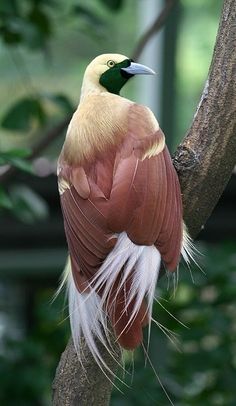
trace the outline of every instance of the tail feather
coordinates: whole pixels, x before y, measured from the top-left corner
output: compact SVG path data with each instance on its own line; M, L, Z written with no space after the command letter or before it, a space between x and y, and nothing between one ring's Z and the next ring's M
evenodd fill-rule
M79 354L81 334L83 335L92 354L99 365L104 368L96 343L95 336L102 342L109 352L113 351L106 336L107 332L107 315L108 315L114 329L119 344L124 348L135 349L142 341L142 327L149 322L152 304L154 297L155 287L159 272L161 260L159 251L153 246L138 246L132 243L126 233L121 233L118 237L116 245L92 280L90 282L90 293L81 293L77 291L71 270L69 275L67 270L66 275L68 282L69 309L72 334L76 349Z
M181 253L184 260L188 267L190 268L190 265L192 261L194 263L201 269L196 259L200 254L200 253L197 249L193 243L192 239L189 234L186 226L184 222L183 225L183 236Z
M125 232L117 236L117 241L115 246L89 284L89 290L80 293L75 284L69 260L67 265L62 282L58 290L58 294L67 280L70 319L72 334L76 350L80 355L80 342L82 334L95 360L103 370L108 368L104 363L96 343L96 336L112 356L112 348L109 342L107 316L109 317L119 344L125 349L134 349L143 342L142 328L147 324L151 324L152 307L155 295L155 290L160 268L161 260L160 254L155 246L138 246L130 240ZM193 245L184 225L182 249L181 253L188 265L194 254Z

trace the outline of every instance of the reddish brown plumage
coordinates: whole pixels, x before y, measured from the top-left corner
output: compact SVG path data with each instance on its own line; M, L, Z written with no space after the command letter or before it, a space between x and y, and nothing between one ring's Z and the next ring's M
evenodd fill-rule
M66 156L62 153L59 162L59 182L63 180L67 182L67 186L61 196L61 203L64 216L65 229L71 258L73 275L77 287L80 292L84 291L115 244L116 240L115 234L125 231L132 242L139 245L155 245L159 251L166 268L170 271L174 271L179 261L182 239L182 208L180 188L177 176L172 164L168 150L164 145L164 137L162 131L156 128L156 124L145 107L132 104L127 109L127 126L122 138L118 136L116 145L110 146L105 150L103 156L95 155L90 161L71 166L66 163ZM146 307L144 301L134 320L125 328L132 312L133 301L124 312L125 300L123 289L115 299L115 305L111 308L108 302L108 311L117 336L121 345L126 348L135 348L142 340L142 326L147 322ZM111 291L110 298L115 298L117 280ZM127 290L131 282L127 281Z

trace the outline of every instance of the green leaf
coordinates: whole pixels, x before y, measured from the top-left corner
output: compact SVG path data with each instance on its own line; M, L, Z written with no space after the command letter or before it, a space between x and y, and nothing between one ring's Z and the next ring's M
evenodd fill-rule
M98 27L104 26L105 22L92 11L86 7L81 5L77 5L75 6L74 6L72 11L74 15L76 13L81 16L85 18L90 24L95 26Z
M100 0L105 6L112 10L116 10L120 9L123 5L123 0Z
M7 151L1 152L0 153L0 166L3 165L11 165L21 170L32 174L34 171L31 162L28 161L24 159L24 157L28 157L30 154L30 150L24 149L15 149Z
M44 111L41 103L38 99L34 98L25 98L16 102L7 112L3 118L1 123L2 127L3 127L9 130L16 131L25 131L23 132L29 131L32 127L33 122L35 122L39 125L42 125L44 123L46 115Z
M13 205L12 206L12 202L9 196L5 190L4 190L2 186L0 186L0 208L11 209L12 209Z
M17 14L18 9L17 5L15 1L1 1L0 4L0 15L12 15Z
M28 223L32 223L37 220L43 220L47 218L48 214L48 208L47 204L41 196L27 186L23 184L18 184L12 186L9 191L13 205L13 212L17 218L24 222Z
M22 39L21 33L11 29L6 23L0 25L0 35L5 43L10 45L14 45L19 43L23 40Z
M37 6L34 6L27 16L26 15L25 23L22 27L22 35L23 39L28 46L33 49L36 48L44 48L51 34L51 22L47 15L46 15L44 11Z
M5 151L0 151L0 159L6 159L7 163L9 159L17 157L21 158L25 158L30 156L31 152L31 151L28 147L26 150L26 148L24 149L13 149Z
M32 22L35 27L37 27L37 29L43 36L47 37L50 35L51 31L51 26L50 21L47 15L43 10L38 7L34 7L31 11L28 16L28 20Z
M44 94L46 95L42 95L47 98L55 104L64 111L69 114L73 113L75 109L75 108L73 104L69 98L66 95L62 94Z
M15 167L25 172L27 172L31 174L35 173L34 172L31 162L29 162L20 158L13 158L10 160L10 164Z

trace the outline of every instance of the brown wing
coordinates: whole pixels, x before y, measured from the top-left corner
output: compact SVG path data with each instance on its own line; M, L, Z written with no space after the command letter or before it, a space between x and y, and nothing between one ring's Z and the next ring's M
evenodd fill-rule
M107 216L107 201L105 196L97 184L93 182L92 178L86 176L87 181L83 183L85 174L84 169L80 167L75 169L62 164L62 169L59 176L59 188L62 181L66 180L67 186L61 195L61 203L64 219L64 224L71 260L73 273L78 289L82 291L87 288L87 284L94 275L114 245L115 241L108 227ZM76 174L76 183L75 180L75 172Z
M180 189L177 177L170 158L167 148L156 156L141 161L133 156L119 162L115 176L110 198L109 217L109 225L112 230L117 232L126 231L130 239L135 243L141 245L150 245L155 244L159 250L167 268L173 271L176 267L179 261L181 240L182 240L182 209Z
M146 108L139 106L132 109L132 116L127 137L121 148L118 162L116 166L109 203L109 227L116 232L126 231L130 239L135 243L141 245L156 245L168 270L174 271L179 261L182 238L182 203L179 182L168 151L163 142L164 136L160 129L153 134L147 135L147 124L148 120ZM163 150L159 152L159 146L164 146ZM137 133L142 135L137 139ZM147 155L149 150L149 157L142 158Z

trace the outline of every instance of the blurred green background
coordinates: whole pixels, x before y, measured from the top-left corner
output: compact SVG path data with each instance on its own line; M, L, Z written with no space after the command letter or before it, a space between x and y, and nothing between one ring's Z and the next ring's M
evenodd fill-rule
M142 32L151 7L155 18L163 3L158 0L89 0L85 2L73 0L66 1L42 0L2 0L0 4L0 73L1 77L0 108L0 350L0 404L6 406L50 405L51 385L59 359L69 336L69 325L63 295L51 303L67 254L55 177L56 160L64 139L67 121L78 103L83 71L92 58L103 52L118 52L131 57ZM198 260L206 275L193 265L191 275L187 267L181 266L179 287L174 296L173 282L163 277L157 289L157 296L163 298L154 307L154 314L157 321L174 332L177 349L161 330L153 324L149 354L154 367L173 402L176 406L201 405L236 405L236 313L234 305L236 290L236 222L235 218L236 184L234 175L215 210L200 236L197 246L201 253ZM178 0L158 37L158 42L139 58L157 71L156 88L152 85L154 96L158 94L158 102L152 106L165 132L170 149L174 151L190 125L206 79L212 55L222 4L221 0ZM114 389L111 402L112 406L149 405L169 405L168 401L151 367L140 350L134 355L134 367L130 353L125 355L127 372L125 379L130 388L122 387L123 394ZM142 89L151 85L137 77L124 90L123 95L141 101L143 96ZM173 313L187 328L170 316L168 312Z

